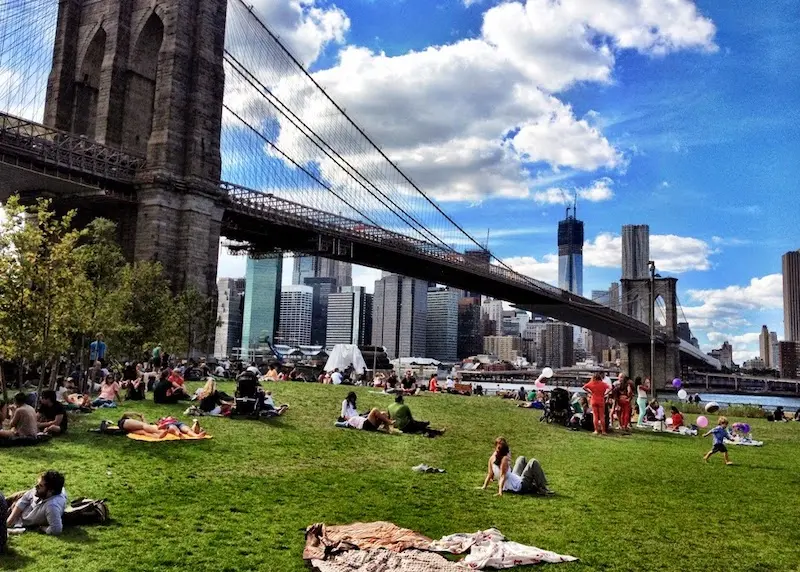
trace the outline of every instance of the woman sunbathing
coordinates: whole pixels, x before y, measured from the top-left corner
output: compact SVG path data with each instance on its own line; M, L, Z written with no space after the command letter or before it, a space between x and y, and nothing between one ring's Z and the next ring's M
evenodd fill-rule
M133 412L125 412L117 423L118 428L126 433L131 433L141 431L155 435L160 439L166 436L170 432L155 425L148 424L142 414ZM101 430L104 428L101 423Z
M366 416L360 415L351 416L345 421L335 423L339 427L351 427L357 429L374 432L380 430L383 426L388 433L392 425L392 421L386 413L380 411L374 407Z
M158 420L158 430L165 430L169 433L179 437L183 435L193 438L205 438L206 432L201 429L198 421L195 419L190 430L189 426L175 418L170 416Z

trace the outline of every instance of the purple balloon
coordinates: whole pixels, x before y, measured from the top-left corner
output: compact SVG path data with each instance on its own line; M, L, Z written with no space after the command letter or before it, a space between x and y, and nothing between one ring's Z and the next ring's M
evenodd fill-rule
M741 430L745 433L749 433L751 428L750 428L749 424L745 423L744 422L741 426Z
M682 384L682 382L679 378L675 378L672 382L673 387L676 388L680 388Z

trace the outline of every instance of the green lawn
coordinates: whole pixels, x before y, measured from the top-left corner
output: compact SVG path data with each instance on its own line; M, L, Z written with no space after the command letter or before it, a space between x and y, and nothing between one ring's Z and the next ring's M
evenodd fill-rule
M151 444L86 432L104 417L117 419L120 409L95 412L72 424L69 435L36 448L0 449L0 484L6 493L32 486L38 472L51 468L65 472L70 496L108 498L113 521L109 526L74 529L55 539L32 533L10 539L15 555L0 559L0 569L108 571L171 570L250 570L303 571L304 528L310 524L387 520L437 538L446 534L496 527L510 539L579 557L579 563L548 565L563 570L743 571L798 570L800 535L800 424L773 424L749 419L755 437L766 442L763 448L732 447L733 467L725 467L718 455L707 466L701 459L711 440L644 433L604 438L538 423L539 411L517 409L512 402L491 398L428 395L407 400L416 417L448 428L444 437L396 436L333 428L333 423L347 388L313 384L284 383L271 385L278 401L292 404L285 417L268 422L204 418L213 441ZM494 496L495 491L478 491L495 436L507 436L513 454L539 458L547 473L556 497ZM359 408L388 406L391 398L359 389ZM179 408L132 403L130 408L152 418ZM417 474L409 469L421 462L447 469L447 474Z

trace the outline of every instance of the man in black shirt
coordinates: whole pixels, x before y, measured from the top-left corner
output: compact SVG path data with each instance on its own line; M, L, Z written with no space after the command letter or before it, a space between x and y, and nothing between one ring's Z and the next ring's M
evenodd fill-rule
M56 394L53 390L44 390L41 395L39 411L39 417L38 428L40 432L44 432L53 435L60 435L66 433L68 425L68 418L64 405L57 401Z

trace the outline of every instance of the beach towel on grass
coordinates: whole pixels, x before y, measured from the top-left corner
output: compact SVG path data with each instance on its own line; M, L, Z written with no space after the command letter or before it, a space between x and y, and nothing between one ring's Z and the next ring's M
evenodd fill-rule
M315 559L311 561L313 569L319 572L373 572L377 571L386 572L466 572L471 569L463 564L449 561L438 554L411 549L398 553L382 548L365 550L352 550L338 554L327 560Z
M126 434L128 438L139 441L152 442L177 441L200 440L213 438L209 435L205 435L204 437L191 437L183 434L179 437L172 434L168 434L162 438L158 438L156 435L142 431L132 432Z
M763 441L758 441L750 439L733 440L725 439L724 442L727 445L755 446L759 447L763 446Z
M487 568L502 569L517 566L544 563L556 563L576 561L575 557L567 555L562 555L535 547L507 541L500 531L494 528L483 531L472 534L460 533L447 536L430 544L429 550L459 554L470 551L463 562L472 569L483 569Z
M349 525L333 526L318 523L308 527L306 531L306 543L303 554L303 559L323 559L327 556L352 550L364 550L376 548L384 548L397 553L413 547L424 551L430 545L431 539L412 530L401 528L391 523L380 521L368 523L354 523Z

